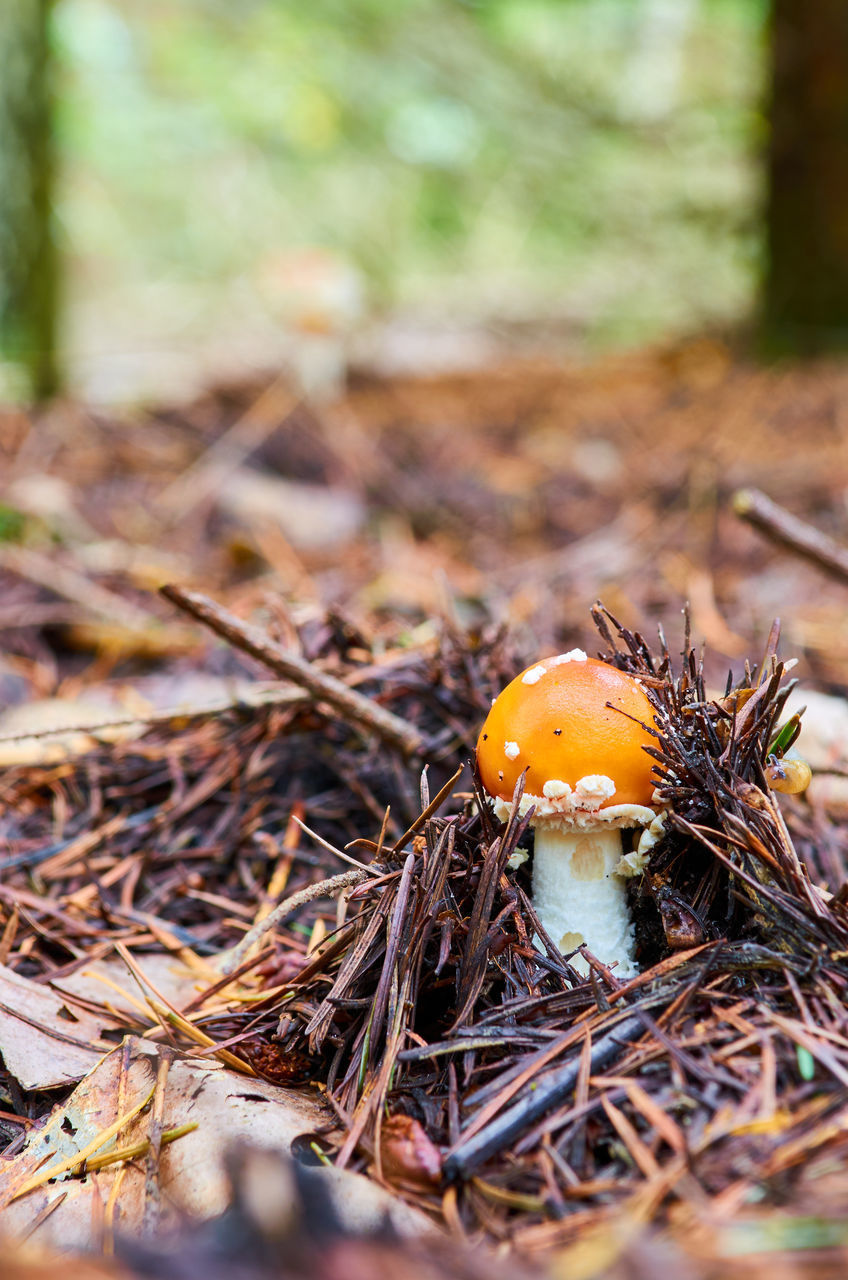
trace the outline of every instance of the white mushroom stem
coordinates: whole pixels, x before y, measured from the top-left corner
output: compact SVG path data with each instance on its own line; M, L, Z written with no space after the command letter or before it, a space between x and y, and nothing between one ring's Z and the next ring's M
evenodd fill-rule
M615 976L628 977L638 972L634 957L634 931L627 906L625 882L619 871L623 850L620 830L609 825L590 831L570 831L548 822L543 822L535 827L532 891L534 908L551 940L566 954L584 942L595 957L606 965L616 963ZM590 967L578 952L570 962L579 973L587 975Z
M615 964L617 977L631 977L639 971L634 958L634 930L627 908L625 880L643 871L664 829L665 812L632 803L608 804L617 789L611 779L603 775L586 775L572 787L556 778L545 782L541 797L525 792L517 806L522 815L532 810L531 824L535 832L532 893L534 907L547 934L566 955L585 942L592 954L605 965ZM624 854L620 828L642 828L636 849ZM504 798L495 798L495 813L505 821L512 809ZM589 967L579 954L570 963L585 977Z

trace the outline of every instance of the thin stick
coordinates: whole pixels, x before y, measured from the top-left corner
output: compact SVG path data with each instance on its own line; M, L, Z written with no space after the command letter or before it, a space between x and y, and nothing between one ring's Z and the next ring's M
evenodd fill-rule
M296 814L292 814L292 821L316 842L329 852L348 864L372 875L374 874L374 870L330 843L305 824Z
M115 949L137 982L146 1002L167 1033L167 1024L175 1026L194 1041L214 1050L216 1055L228 1065L249 1075L255 1075L253 1068L246 1062L222 1048L218 1048L215 1041L182 1015L139 966L127 948L123 943L115 942ZM144 988L148 986L158 999L153 999Z
M251 928L234 948L222 954L220 966L223 975L230 975L243 961L252 947L270 930L283 923L296 913L300 908L316 898L330 895L344 888L355 885L366 879L370 873L365 870L355 869L318 882L301 890L284 900L267 916Z
M736 491L733 498L733 508L736 514L775 542L815 564L821 569L844 583L848 583L848 550L814 527L790 513L755 488Z
M96 736L103 731L118 728L136 728L141 731L156 725L166 725L175 720L184 721L208 718L239 710L276 706L293 706L308 701L308 695L301 691L281 688L275 685L260 683L254 686L247 685L232 697L218 698L202 702L181 704L139 715L100 718L92 720L83 719L73 724L64 724L34 730L27 728L11 734L0 735L0 744L81 734Z
M172 1059L172 1052L167 1046L159 1049L159 1057L153 1105L148 1134L149 1147L146 1156L144 1205L142 1224L143 1233L151 1238L159 1227L161 1212L161 1192L159 1176L159 1161L164 1123L164 1112L168 1078Z
M470 1137L461 1136L459 1141L448 1153L444 1161L444 1174L448 1180L468 1178L473 1171L498 1151L509 1149L510 1144L548 1111L569 1095L574 1088L580 1072L580 1059L572 1060L536 1079L533 1090L526 1092L504 1112ZM643 1028L638 1016L627 1016L606 1035L600 1038L592 1048L591 1066L594 1075L611 1061L625 1043Z
M71 1170L71 1176L82 1176L117 1163L131 1161L147 1154L151 1145L150 1139L146 1138L128 1146L104 1154L91 1157L77 1169ZM198 1129L200 1122L190 1121L161 1133L160 1146L165 1146Z
M373 732L407 756L421 754L425 745L424 738L413 725L383 708L371 699L352 689L335 677L321 671L297 655L287 651L258 629L244 622L202 594L171 584L161 588L161 594L237 648L264 663L278 674L310 692L314 698L328 704L346 720Z

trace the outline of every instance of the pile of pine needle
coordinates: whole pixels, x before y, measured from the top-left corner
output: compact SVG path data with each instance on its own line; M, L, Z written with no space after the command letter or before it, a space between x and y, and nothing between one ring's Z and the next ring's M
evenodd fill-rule
M640 677L656 707L656 778L671 820L642 881L632 890L642 973L624 983L600 962L582 979L539 927L530 901L528 868L512 855L532 847L532 835L516 804L505 826L495 823L476 783L473 792L452 796L461 811L443 817L451 784L431 802L426 776L422 780L422 819L397 840L357 841L351 851L371 857L347 900L346 917L292 984L275 993L252 1023L254 1031L325 1086L339 1123L321 1145L339 1165L367 1166L468 1233L478 1230L535 1250L571 1241L589 1225L620 1221L624 1207L643 1218L672 1199L699 1207L715 1195L761 1198L824 1145L842 1147L848 1108L845 991L848 974L848 911L842 898L814 884L768 781L799 731L797 716L781 726L781 712L790 688L774 629L761 665L711 698L688 637L677 669L662 636L660 654L596 608L607 661Z
M656 707L655 778L670 820L643 877L631 889L641 973L625 983L596 961L583 979L540 928L531 906L528 864L515 854L532 852L532 834L516 805L504 827L494 820L467 765L490 699L524 664L502 635L467 636L448 624L420 645L393 646L328 617L301 638L311 664L411 726L413 752L380 735L381 716L356 720L313 697L282 695L277 702L151 724L142 735L57 764L8 770L0 791L0 821L9 856L0 893L4 916L0 961L45 983L111 952L174 951L205 969L210 984L177 1019L151 1032L189 1049L199 1031L236 1062L276 1082L311 1082L325 1091L337 1121L307 1147L315 1158L369 1171L466 1236L480 1233L540 1252L585 1238L587 1229L645 1223L666 1212L692 1216L785 1198L820 1158L848 1159L848 918L837 829L796 799L778 801L768 784L799 728L780 718L790 686L774 629L761 664L712 696L688 636L676 661L661 635L658 653L597 608L603 658L640 678ZM49 1100L23 1096L6 1080L6 1114L38 1115ZM339 902L315 892L317 880L338 869L337 854L347 865L329 884Z

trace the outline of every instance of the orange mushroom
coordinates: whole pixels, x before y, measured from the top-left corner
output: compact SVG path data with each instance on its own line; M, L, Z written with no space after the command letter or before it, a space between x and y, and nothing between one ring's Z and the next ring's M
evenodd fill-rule
M656 713L638 679L578 650L539 661L518 675L495 700L476 744L480 777L500 817L507 815L518 778L525 773L521 812L533 809L531 824L534 828L533 902L545 930L565 953L584 944L603 963L617 963L619 975L635 972L633 929L627 908L624 878L642 869L663 827L654 800L653 759L644 749L655 741L649 731ZM623 853L620 828L645 827L636 852ZM578 958L574 966L585 973L587 965Z

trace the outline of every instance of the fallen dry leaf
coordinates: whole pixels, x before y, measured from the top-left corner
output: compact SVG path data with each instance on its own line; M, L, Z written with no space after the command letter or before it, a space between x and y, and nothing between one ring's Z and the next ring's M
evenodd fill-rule
M136 1026L145 1009L143 993L122 959L113 957L92 962L77 972L52 984L36 983L0 965L0 1045L6 1069L24 1089L53 1088L78 1082L114 1044L117 1037L104 1038L104 1031L127 1030L127 1017L131 1018L130 1026ZM193 997L200 983L197 974L169 955L145 955L141 968L162 995L177 1005ZM80 1005L75 997L104 1006L97 1014Z
M0 717L0 767L56 763L95 749L98 742L90 727L116 717L115 705L89 697L77 700L59 698L43 699L7 709Z
M6 1069L25 1090L56 1087L73 1083L82 1078L111 1046L101 1039L103 1028L113 1025L108 1017L100 1018L78 1009L72 1009L59 993L19 975L4 966L0 966L0 1045Z
M151 1042L130 1036L85 1077L67 1101L55 1108L43 1126L32 1133L24 1149L5 1166L0 1197L0 1235L13 1238L31 1232L41 1246L99 1250L117 1224L125 1235L173 1227L185 1217L206 1219L226 1209L230 1193L224 1153L238 1143L289 1154L294 1140L332 1124L332 1116L317 1093L306 1089L282 1089L260 1080L243 1078L213 1063L195 1057L167 1061L168 1052ZM429 1220L360 1175L330 1168L320 1171L341 1218L351 1230L375 1228L387 1214L397 1231L411 1235L429 1227ZM150 1171L145 1154L131 1162L113 1163L82 1176L68 1176L83 1151L92 1156L136 1146L150 1138L154 1121L163 1135L193 1122L197 1128L162 1148ZM59 1175L54 1183L44 1180L52 1168ZM127 1122L115 1132L116 1121L127 1115Z

